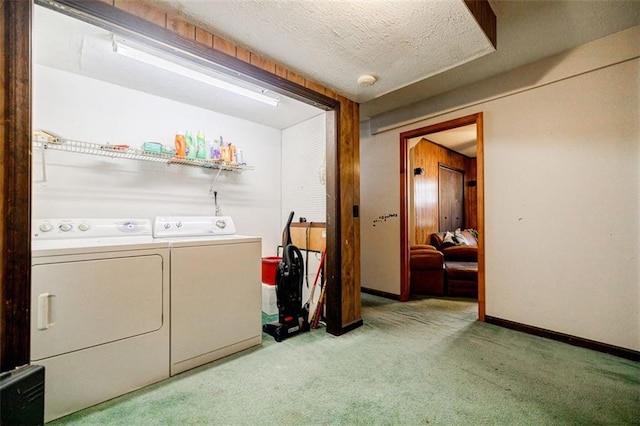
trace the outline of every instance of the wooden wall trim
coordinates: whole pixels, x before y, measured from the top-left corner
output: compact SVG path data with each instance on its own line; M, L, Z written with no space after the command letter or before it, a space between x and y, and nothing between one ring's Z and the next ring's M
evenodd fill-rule
M340 106L335 110L327 113L326 186L327 234L327 243L326 262L327 266L326 315L327 332L338 336L342 329L342 313L341 304L342 272L341 268L342 262L340 238L341 221L340 176L337 165L340 161L340 151L335 144L330 144L330 140L337 140L340 133Z
M435 133L467 125L475 124L478 117L481 113L478 113L442 122L427 126L409 130L405 132L402 132L400 136L407 139L411 139L420 136L431 133Z
M410 181L407 170L409 165L408 150L409 140L413 138L471 124L476 124L478 137L477 143L477 225L479 234L478 249L478 319L484 322L485 314L485 248L484 241L485 237L484 216L484 165L483 136L483 112L474 114L427 126L409 130L400 134L400 239L401 262L400 267L400 301L410 300L409 267L408 259L409 249L409 226L407 210L408 206L408 186Z
M476 214L477 228L479 237L478 242L478 317L479 321L485 321L486 307L486 257L485 243L486 237L485 219L484 182L484 136L483 113L481 112L476 115L476 129L477 137L476 160Z
M31 15L32 5L30 1L4 0L2 4L3 38L2 46L3 54L2 80L3 88L2 146L0 150L0 163L3 195L0 219L0 231L2 238L2 260L0 290L0 371L4 372L29 363L30 359L30 275L31 267L30 230L30 193L31 96L29 85L31 70Z
M409 239L410 228L408 219L409 193L410 176L408 175L409 163L409 156L408 154L409 140L413 137L402 134L400 136L400 151L399 155L400 161L400 235L401 242L400 247L400 291L399 300L404 302L410 300L409 263Z

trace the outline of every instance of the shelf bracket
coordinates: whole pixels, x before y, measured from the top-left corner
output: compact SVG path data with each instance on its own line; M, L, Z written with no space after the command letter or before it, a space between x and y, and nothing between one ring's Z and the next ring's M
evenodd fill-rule
M209 189L209 193L212 194L213 194L213 189L216 182L220 174L223 169L221 168L219 168L216 174L213 179Z

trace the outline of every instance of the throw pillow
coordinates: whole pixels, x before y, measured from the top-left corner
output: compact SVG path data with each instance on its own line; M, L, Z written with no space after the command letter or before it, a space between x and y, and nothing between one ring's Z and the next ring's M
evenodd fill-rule
M454 238L454 234L447 230L443 239L443 243L446 244L452 245L456 245L457 243Z
M477 241L478 239L478 231L475 229L466 229L466 231L470 233Z
M456 245L469 245L468 241L466 239L462 234L461 228L457 228L454 232L453 238L455 242Z

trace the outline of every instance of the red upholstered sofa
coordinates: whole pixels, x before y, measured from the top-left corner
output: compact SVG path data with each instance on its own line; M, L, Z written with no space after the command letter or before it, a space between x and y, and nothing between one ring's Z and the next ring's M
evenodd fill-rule
M431 234L430 239L430 243L438 251L442 252L444 258L445 274L445 294L448 296L456 296L477 298L478 290L478 258L477 254L478 246L475 231L471 230L456 231L445 232Z

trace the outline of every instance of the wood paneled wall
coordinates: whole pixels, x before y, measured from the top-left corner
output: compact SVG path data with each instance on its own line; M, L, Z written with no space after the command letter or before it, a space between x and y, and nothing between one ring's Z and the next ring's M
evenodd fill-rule
M341 294L342 298L342 324L344 330L349 330L362 324L361 313L360 268L360 230L359 207L360 190L359 151L359 110L358 105L341 96L337 96L340 103L338 163L337 163L340 193L340 203L341 251L343 255L341 264L343 285ZM344 285L344 282L351 283L357 283L357 285Z
M477 210L478 212L477 177L477 162L476 158L466 158L465 177L465 227L478 230L478 217Z
M411 150L413 168L423 167L424 171L423 175L413 175L414 201L414 244L429 244L429 238L431 234L439 231L438 193L439 165L443 165L464 172L465 198L464 202L465 212L465 227L470 228L477 224L477 200L475 194L475 187L469 187L468 182L476 180L476 161L432 142L424 138Z

